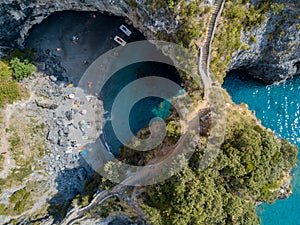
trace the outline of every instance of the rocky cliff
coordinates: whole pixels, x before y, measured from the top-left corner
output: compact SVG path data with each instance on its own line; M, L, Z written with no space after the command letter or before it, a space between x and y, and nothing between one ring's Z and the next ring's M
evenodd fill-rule
M263 79L266 83L271 83L285 79L300 73L300 7L293 1L288 2L282 2L284 7L278 11L272 10L268 13L265 21L257 27L252 28L252 30L242 32L242 42L247 44L250 47L246 50L242 50L234 52L232 59L227 70L236 69L240 69L244 70L252 76Z
M32 26L39 23L53 12L66 10L99 11L127 17L147 38L153 38L157 31L164 31L169 34L173 33L178 25L177 17L168 11L168 7L162 7L155 1L157 11L144 1L136 1L104 0L100 1L92 0L75 0L71 1L55 0L33 0L29 1L15 0L5 0L0 2L0 55L4 54L6 50L18 47L23 47L24 42L28 33ZM237 69L243 69L251 75L260 78L269 83L287 78L299 73L300 69L300 15L300 9L295 0L284 1L284 9L274 13L268 13L267 18L260 26L247 32L243 30L242 37L242 41L250 47L246 50L234 51L228 70ZM202 1L207 4L213 4L215 1ZM252 1L255 4L260 1ZM275 1L281 3L281 0Z
M20 47L22 48L27 35L32 26L39 23L53 12L69 10L82 11L96 11L105 12L119 16L123 16L129 19L134 26L141 30L146 37L151 38L154 32L160 30L168 31L174 29L175 24L172 24L168 18L161 16L159 21L156 19L158 15L164 14L164 8L155 12L151 12L147 10L144 4L139 4L134 1L108 0L104 0L100 1L96 0L75 0L71 1L67 0L30 0L26 1L20 0L5 0L0 2L0 34L1 32L0 41L0 55L4 54L6 49Z

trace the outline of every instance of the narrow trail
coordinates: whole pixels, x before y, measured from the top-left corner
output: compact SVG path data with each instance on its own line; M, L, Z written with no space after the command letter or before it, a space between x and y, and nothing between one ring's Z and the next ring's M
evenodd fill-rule
M3 123L4 125L1 133L0 146L0 153L5 152L7 153L3 155L5 156L5 158L4 162L3 169L0 173L0 179L5 179L9 174L11 170L11 169L15 168L15 162L12 158L9 148L10 145L8 139L9 138L7 134L6 133L6 129L9 129L10 125L10 121L12 116L18 107L24 107L35 98L35 94L30 92L30 97L26 100L22 100L16 103L8 105L5 110L4 109L1 113L3 116Z
M224 8L225 0L216 0L214 5L213 7L214 11L210 20L210 21L204 44L202 46L198 45L199 51L199 61L198 66L199 74L200 74L203 81L206 85L206 89L210 87L212 82L210 76L210 71L209 67L210 65L211 51L211 47L218 21ZM199 41L195 43L200 43Z

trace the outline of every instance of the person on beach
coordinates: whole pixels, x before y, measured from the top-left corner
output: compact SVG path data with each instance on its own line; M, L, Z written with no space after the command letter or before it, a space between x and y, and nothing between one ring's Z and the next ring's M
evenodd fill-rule
M76 35L73 35L72 38L72 42L73 44L77 44L79 39L80 38Z

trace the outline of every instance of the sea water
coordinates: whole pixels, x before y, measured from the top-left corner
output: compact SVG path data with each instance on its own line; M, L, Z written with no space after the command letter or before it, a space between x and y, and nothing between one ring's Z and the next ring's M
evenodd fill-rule
M300 77L296 77L279 84L269 85L265 85L257 81L255 81L239 72L231 72L226 78L223 86L229 93L232 97L233 101L237 104L243 102L247 104L251 110L254 110L256 115L261 121L263 125L282 137L287 139L292 143L300 147L300 95ZM293 195L287 199L282 200L278 200L273 204L263 204L257 207L257 211L262 220L262 225L300 225L300 172L299 168L293 169L293 179L292 183L293 187ZM300 158L298 154L298 161Z
M100 98L103 102L104 109L106 112L106 122L104 126L102 140L106 142L109 147L109 149L114 155L118 155L119 149L123 144L116 136L111 121L117 116L122 116L122 109L126 108L125 105L128 102L123 102L124 105L117 105L120 111L119 115L112 115L112 106L116 97L120 92L124 88L129 84L141 78L153 76L165 78L180 85L181 80L176 68L170 65L162 63L148 61L132 64L120 70L113 75L104 86L100 94ZM132 133L135 135L142 129L148 126L153 118L159 118L164 119L169 116L171 107L170 99L166 99L150 96L140 100L132 107L128 118L123 118L125 124L128 120ZM125 99L133 98L134 100L137 96L135 90L130 90ZM156 89L155 85L145 83L141 90L151 88ZM180 88L178 91L171 94L173 96L180 94ZM139 85L143 85L142 81Z
M124 18L95 12L64 11L54 13L41 23L32 28L26 42L26 46L38 52L37 50L44 52L48 51L60 57L60 62L66 70L69 81L71 81L76 85L90 64L105 52L119 45L112 39L116 35L122 37L128 42L145 40L142 34L131 25L126 24ZM142 62L127 66L114 74L104 87L100 97L104 104L104 107L107 112L106 117L107 121L104 127L103 136L99 138L105 142L111 152L117 156L118 150L122 144L115 135L110 119L111 115L111 108L117 94L128 84L140 78L148 76L155 76L164 77L180 85L181 81L176 69L170 65L153 62ZM135 135L141 129L147 127L152 118L158 117L164 119L170 114L171 105L168 100L149 96L148 98L142 99L134 105L130 113L130 118L124 118L124 120L129 120L131 130ZM133 32L128 38L119 28L121 24L125 24ZM130 54L141 54L141 59L143 54L148 54L144 49L138 49ZM80 39L76 43L72 42L72 38L74 35ZM134 89L127 98L134 97ZM62 50L56 51L57 46ZM86 66L84 61L88 61ZM155 89L155 85L151 87ZM118 108L122 108L121 104Z

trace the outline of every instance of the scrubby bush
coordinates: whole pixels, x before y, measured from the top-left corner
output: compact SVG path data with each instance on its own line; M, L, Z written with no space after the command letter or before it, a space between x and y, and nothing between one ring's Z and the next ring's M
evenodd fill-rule
M15 101L20 100L23 95L23 91L22 89L16 81L12 79L12 71L8 65L4 62L0 60L0 108L2 108L8 103L12 103Z
M20 59L18 58L13 58L10 62L11 67L13 71L13 78L17 80L19 80L18 81L30 76L36 69L35 66L26 59L24 61L20 61Z

